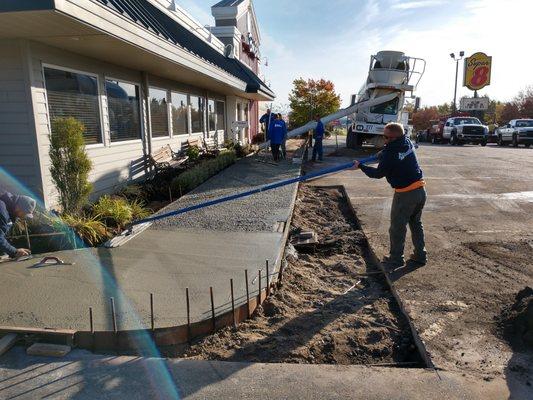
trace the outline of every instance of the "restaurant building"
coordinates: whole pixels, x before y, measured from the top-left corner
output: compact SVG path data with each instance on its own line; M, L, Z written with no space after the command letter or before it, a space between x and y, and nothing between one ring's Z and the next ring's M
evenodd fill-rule
M0 166L40 197L48 208L57 205L57 195L50 174L49 141L52 119L59 117L74 117L84 123L86 150L93 163L90 179L94 184L93 197L114 190L125 183L145 177L150 172L146 162L148 155L169 144L175 152L190 138L212 138L221 145L227 138L248 143L258 131L259 102L273 100L274 94L259 76L260 55L258 49L260 38L254 9L250 0L222 1L211 8L216 21L214 27L204 27L173 1L161 0L3 0L0 4L0 149ZM234 128L243 121L248 121L245 129Z

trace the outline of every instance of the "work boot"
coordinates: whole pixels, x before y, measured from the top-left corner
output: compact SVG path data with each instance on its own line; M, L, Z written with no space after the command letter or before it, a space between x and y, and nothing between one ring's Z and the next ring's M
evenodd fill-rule
M388 269L395 269L403 267L405 263L403 259L393 259L389 256L385 256L381 262L383 266L387 268Z
M418 256L414 254L411 254L408 261L418 266L425 266L427 263L427 256Z

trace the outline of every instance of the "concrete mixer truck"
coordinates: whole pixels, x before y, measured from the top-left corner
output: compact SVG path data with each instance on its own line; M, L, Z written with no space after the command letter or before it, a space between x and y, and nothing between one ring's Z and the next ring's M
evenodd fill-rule
M426 62L422 59L406 56L403 52L393 51L381 51L370 57L370 61L367 80L356 96L352 96L352 105L358 106L353 114L349 116L352 122L348 129L348 134L346 144L350 149L360 147L363 143L372 144L378 147L383 147L383 131L386 124L390 122L402 123L407 131L408 127L408 114L404 109L407 99L415 99L414 93L421 78L425 71Z

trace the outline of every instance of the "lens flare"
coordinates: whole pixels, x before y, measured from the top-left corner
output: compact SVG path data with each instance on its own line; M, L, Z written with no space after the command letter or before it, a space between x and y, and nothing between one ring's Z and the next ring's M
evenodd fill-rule
M160 399L179 399L178 389L166 362L161 355L151 336L146 331L139 335L135 336L135 346L138 353L143 356L150 358L150 362L143 363L148 378L154 391ZM119 286L114 278L89 249L83 249L85 245L82 239L76 236L70 227L65 225L61 228L75 236L76 243L76 247L82 250L76 250L76 257L83 257L84 261L88 263L89 269L94 276L94 282L100 282L103 286L103 293L111 293L123 310L134 317L138 326L143 326L142 318ZM7 191L12 193L26 195L35 199L38 203L38 207L42 212L51 216L56 216L47 212L41 198L2 167L0 167L0 193ZM65 299L67 302L73 299ZM59 329L64 327L55 327Z

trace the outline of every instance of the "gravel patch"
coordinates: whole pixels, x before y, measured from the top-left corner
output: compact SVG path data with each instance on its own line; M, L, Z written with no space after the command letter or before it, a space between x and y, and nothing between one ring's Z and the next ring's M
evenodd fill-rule
M192 229L206 229L220 231L272 232L277 222L288 220L291 203L294 193L297 189L297 183L245 198L228 202L157 221L153 224L151 229L173 230L177 228ZM278 166L258 161L257 157L249 157L239 161L235 164L215 176L190 193L161 210L158 214L164 213L217 198L223 196L246 191L257 187L284 179L292 178L299 175L300 166L287 161L280 162Z

